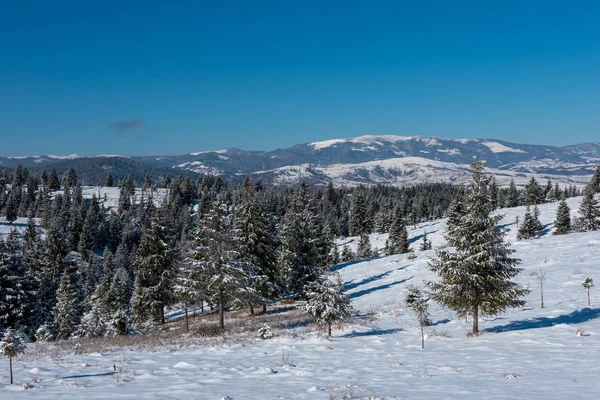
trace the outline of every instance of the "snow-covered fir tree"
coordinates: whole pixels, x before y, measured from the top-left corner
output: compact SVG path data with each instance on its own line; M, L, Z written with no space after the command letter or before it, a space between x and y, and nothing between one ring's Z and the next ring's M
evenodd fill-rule
M390 229L387 245L387 254L391 255L407 253L409 250L409 245L408 234L405 221L399 206L394 209L392 223Z
M260 207L256 200L255 187L248 178L244 181L242 195L234 215L234 233L236 242L239 246L239 256L247 261L252 266L253 276L251 277L255 296L248 301L252 307L255 302L263 307L263 311L266 311L267 302L274 300L282 293L283 287L281 275L277 265L277 242L275 232L266 214Z
M24 352L26 347L23 340L22 336L17 330L12 328L7 328L4 332L2 339L0 342L0 351L5 357L9 358L9 364L10 384L13 384L13 378L12 359L16 357L20 354Z
M523 220L519 226L517 234L517 240L527 240L537 238L537 234L539 226L539 219L536 223L536 217L531 211L531 207L527 205L525 214Z
M245 259L240 256L233 232L233 223L231 213L227 205L219 201L215 201L211 209L199 222L194 238L194 256L192 277L197 288L206 295L210 302L218 305L219 311L219 325L221 329L225 329L224 318L225 307L229 304L244 304L250 296L248 292L252 290L250 279L252 275L251 264Z
M595 231L600 229L600 208L593 189L589 184L584 190L582 199L579 208L579 216L575 219L574 228L578 231Z
M143 232L135 260L135 293L131 301L132 318L135 325L140 327L150 320L155 323L164 323L164 309L174 300L173 287L176 275L175 250L170 243L157 217L153 216L148 229Z
M27 279L23 263L22 251L22 247L15 230L12 230L5 242L0 237L0 330L18 324L24 325L27 316L30 299L27 292Z
M559 203L557 208L555 221L554 222L554 226L558 232L566 232L571 229L571 225L570 208L567 203L564 196Z
M351 304L350 299L338 274L334 273L330 273L321 277L317 280L308 285L307 296L307 300L301 307L314 318L317 323L322 324L326 324L327 328L328 336L331 336L331 328L333 323L344 321L350 316L353 310Z
M65 271L62 275L56 295L56 305L53 310L54 323L53 327L54 335L57 339L67 339L75 333L80 322L81 312L78 296L75 286L72 282L69 274Z
M416 313L417 315L421 331L421 343L423 349L424 347L424 327L431 325L431 321L429 312L428 307L427 299L419 288L415 286L410 285L407 290L404 300L406 306Z
M431 241L427 238L427 234L426 231L423 235L419 249L421 251L431 250L432 249L432 245Z
M314 211L306 182L303 182L293 195L290 207L283 220L280 227L281 248L279 257L283 269L283 273L289 275L289 289L296 299L305 299L308 284L317 280L321 274L325 257L320 252L321 248L316 215Z
M457 220L455 227L449 227L445 237L456 250L442 249L436 250L436 257L429 262L431 270L439 276L440 280L428 282L433 300L454 311L461 317L472 315L474 336L479 333L479 316L494 315L502 312L509 307L520 307L526 303L521 299L529 290L510 280L522 270L516 267L521 260L510 256L514 252L504 240L504 232L495 226L502 215L490 216L492 209L487 188L489 179L483 172L485 166L478 161L471 165L473 171L472 182L466 193L465 214Z
M359 240L357 247L357 259L368 259L372 257L373 253L369 235L365 232L360 235Z
M368 216L365 197L363 188L360 188L354 192L352 196L352 201L350 209L348 228L350 236L359 236L364 233L368 232Z

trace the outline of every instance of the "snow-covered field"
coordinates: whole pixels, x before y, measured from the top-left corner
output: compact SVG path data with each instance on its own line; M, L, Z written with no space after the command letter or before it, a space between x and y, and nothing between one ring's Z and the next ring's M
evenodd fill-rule
M16 385L8 386L8 360L0 360L0 399L105 399L109 398L204 399L315 399L344 398L454 399L597 399L600 386L597 380L600 375L600 292L594 287L591 292L591 308L587 307L587 294L581 284L587 276L600 280L600 232L553 236L549 233L557 204L541 205L541 221L549 229L540 239L513 243L524 270L517 280L532 287L526 306L492 318L484 318L479 322L484 334L473 338L466 337L471 325L434 304L430 306L434 326L426 328L427 338L424 351L420 347L420 333L417 318L401 304L408 284L422 285L424 281L434 278L427 268L427 261L434 251L415 252L417 257L411 261L405 254L337 266L359 315L330 339L311 327L291 328L268 340L253 339L253 334L239 340L192 346L164 345L149 350L131 347L103 349L83 354L72 345L30 344L27 352L13 363ZM443 221L418 225L409 235L418 240L425 230L435 246L443 244ZM513 230L506 236L514 242L516 216L523 217L523 207L508 210L502 223ZM536 275L541 267L547 277L544 287L545 309L540 309L540 293ZM382 247L386 236L372 235L372 242ZM579 199L569 199L572 211L577 210Z

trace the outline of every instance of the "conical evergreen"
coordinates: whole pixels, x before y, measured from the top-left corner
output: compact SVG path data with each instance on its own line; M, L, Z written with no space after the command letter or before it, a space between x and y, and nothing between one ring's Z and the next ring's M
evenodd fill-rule
M595 193L592 187L588 185L584 191L582 200L579 209L579 216L576 220L576 230L581 231L594 231L600 229L600 208L598 204L598 200L594 197Z
M54 327L55 337L58 339L64 339L68 338L75 333L81 317L78 296L75 288L68 273L64 272L61 278L59 286L56 295L57 301L53 311L54 321Z
M525 214L523 220L518 229L517 236L517 240L525 240L537 238L538 227L538 223L536 223L536 219L535 215L531 212L531 208L527 205Z
M495 226L502 216L490 216L492 209L487 188L489 179L483 172L484 166L480 161L472 164L473 178L471 185L468 189L465 204L465 214L457 221L455 228L446 232L446 239L455 247L454 251L443 249L436 250L436 258L429 263L431 270L440 276L440 281L428 282L433 300L455 311L461 317L473 315L473 334L479 334L479 316L494 315L502 312L509 307L519 307L526 303L520 298L529 293L527 289L511 281L521 270L516 267L521 260L511 257L514 250L509 249L509 244L504 242L504 233Z
M174 300L173 287L176 275L175 252L168 243L164 230L157 219L153 217L150 226L142 235L135 261L135 269L136 297L131 306L135 321L139 327L149 319L156 323L164 323L164 308Z
M571 224L570 209L564 197L559 203L556 213L556 217L554 222L554 226L557 231L563 232L567 232L571 228Z
M393 215L393 219L390 230L387 245L387 254L391 255L394 254L401 254L409 252L409 244L407 228L400 207L395 207Z
M350 299L338 274L330 274L322 277L318 280L311 283L307 286L307 300L301 307L312 316L318 324L326 324L328 331L328 336L331 336L331 328L333 323L340 322L344 320L350 316L353 310L351 304Z

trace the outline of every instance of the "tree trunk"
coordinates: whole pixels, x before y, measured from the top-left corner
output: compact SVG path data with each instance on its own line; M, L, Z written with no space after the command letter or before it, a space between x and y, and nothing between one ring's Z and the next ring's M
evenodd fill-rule
M328 323L328 337L331 337L331 332L332 334L331 329L331 323Z
M474 336L479 334L478 321L478 305L475 305L473 312L473 331L472 333Z
M543 310L544 306L544 300L543 285L544 275L541 268L540 269L539 275L540 279L540 285L541 303L541 307Z
M266 303L263 303L263 314L266 314L267 310Z
M591 304L590 301L590 290L588 287L587 291L588 299L588 306L589 308Z
M189 324L188 309L187 302L185 305L185 327L186 331L189 331Z
M218 304L219 308L219 325L220 329L224 330L224 295L223 291L220 291L219 296Z
M13 384L13 378L12 361L12 357L9 357L10 371L10 384Z
M250 303L250 314L253 315L255 314L254 309L254 307L252 303Z
M165 319L164 306L161 305L160 308L161 324L165 324Z
M421 339L422 349L424 349L424 332L423 325L421 325Z

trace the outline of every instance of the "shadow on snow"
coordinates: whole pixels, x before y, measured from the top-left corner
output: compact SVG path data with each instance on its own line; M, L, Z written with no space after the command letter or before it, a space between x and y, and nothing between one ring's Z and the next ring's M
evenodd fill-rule
M368 331L362 332L358 332L354 331L350 333L338 336L340 338L352 338L361 337L374 336L392 334L402 331L402 329L400 328L393 328L391 329L379 330L375 329Z
M372 293L376 291L387 289L394 286L404 283L411 279L412 279L412 275L411 277L390 283L366 289L353 293L350 294L350 299L354 299L362 296L368 294Z
M550 327L561 324L580 324L600 317L600 308L585 308L581 310L576 310L568 314L555 317L540 317L532 319L519 321L513 321L508 324L485 329L484 331L498 333Z

